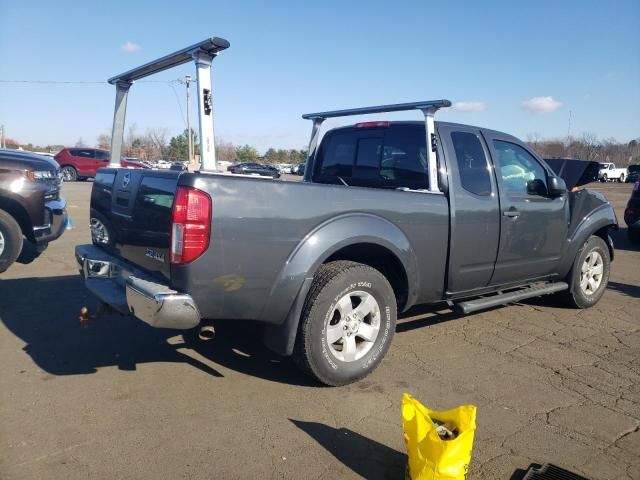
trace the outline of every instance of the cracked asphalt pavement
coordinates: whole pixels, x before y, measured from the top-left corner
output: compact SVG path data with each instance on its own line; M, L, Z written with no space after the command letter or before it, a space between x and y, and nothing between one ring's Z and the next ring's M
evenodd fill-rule
M87 223L90 182L63 186L75 226L33 263L18 264L0 277L0 478L7 479L306 478L403 478L406 459L401 429L400 399L405 390L435 410L471 403L478 406L478 424L469 479L507 479L532 464L550 462L594 479L640 479L640 250L627 242L624 229L615 233L616 254L609 288L599 304L588 310L569 310L547 297L463 317L437 307L415 309L399 321L393 345L380 367L364 381L342 388L322 388L298 372L290 361L272 354L262 347L258 324L225 325L214 340L204 343L175 331L153 329L130 317L108 316L81 327L78 319L80 306L96 304L80 282L73 256L73 245L90 241ZM600 184L591 186L605 193L614 205L620 222L631 184Z

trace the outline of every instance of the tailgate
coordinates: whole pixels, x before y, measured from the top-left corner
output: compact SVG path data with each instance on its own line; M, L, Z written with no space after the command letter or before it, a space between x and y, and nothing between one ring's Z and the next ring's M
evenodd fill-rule
M104 168L99 170L94 182L91 201L92 217L96 211L106 219L110 236L114 239L110 246L102 247L150 272L170 278L170 241L172 206L177 183L180 172L172 171L113 168Z

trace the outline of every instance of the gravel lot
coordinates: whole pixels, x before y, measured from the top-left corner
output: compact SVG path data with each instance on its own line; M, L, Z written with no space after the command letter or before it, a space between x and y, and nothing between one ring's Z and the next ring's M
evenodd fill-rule
M478 406L478 424L470 475L474 479L504 479L534 463L551 462L593 478L611 479L640 478L640 251L627 242L624 228L615 234L616 254L608 292L596 307L582 311L567 309L545 298L464 317L433 308L414 310L399 321L394 343L380 369L363 381L344 388L321 388L299 373L289 360L274 356L262 347L259 333L246 324L225 329L210 343L198 343L175 331L155 330L130 317L105 317L82 329L77 318L80 306L95 304L83 287L74 264L73 245L90 241L87 225L90 182L63 186L75 226L33 263L16 265L0 278L0 479L316 478L403 478L405 461L399 406L402 392L408 391L430 407L443 409L470 402ZM592 187L605 193L615 205L620 222L631 184L599 184Z

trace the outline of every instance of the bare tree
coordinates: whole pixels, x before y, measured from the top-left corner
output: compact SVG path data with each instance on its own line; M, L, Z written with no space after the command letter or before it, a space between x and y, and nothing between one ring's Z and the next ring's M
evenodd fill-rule
M155 160L163 159L167 158L167 154L169 134L168 128L154 128L152 129L147 129L144 142L147 152L147 158Z
M111 137L109 134L103 133L104 134L100 134L97 138L97 144L98 148L105 149L107 150L110 149L111 141Z
M226 142L221 140L216 143L216 156L217 160L221 161L236 162L237 160L236 147L230 142Z
M86 147L86 145L82 137L79 137L76 143L75 142L75 147Z

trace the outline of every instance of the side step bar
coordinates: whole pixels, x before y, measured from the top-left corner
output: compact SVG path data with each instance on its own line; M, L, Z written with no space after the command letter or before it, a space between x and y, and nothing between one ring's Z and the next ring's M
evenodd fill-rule
M509 292L492 295L454 304L453 308L458 311L464 314L472 313L477 311L520 301L526 299L554 293L570 288L566 282L554 282L527 287Z

